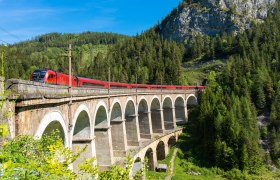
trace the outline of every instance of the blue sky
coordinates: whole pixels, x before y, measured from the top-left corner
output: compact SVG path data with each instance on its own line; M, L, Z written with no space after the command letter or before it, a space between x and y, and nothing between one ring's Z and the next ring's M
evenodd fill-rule
M0 44L3 44L3 41L9 44L30 39L42 34L51 32L70 33L76 33L88 31L99 32L111 32L132 35L143 32L160 21L175 7L183 0L74 0L0 0Z

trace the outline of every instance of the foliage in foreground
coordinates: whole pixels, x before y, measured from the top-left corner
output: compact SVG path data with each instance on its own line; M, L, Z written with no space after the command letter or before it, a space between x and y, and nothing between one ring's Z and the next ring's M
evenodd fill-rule
M79 176L69 169L69 165L79 156L79 154L86 149L79 149L75 155L70 149L65 148L61 139L57 135L53 134L50 136L45 136L37 140L32 137L26 135L17 137L3 145L0 151L0 177L4 179L6 178L19 179L58 179L62 177L66 179L74 179ZM91 172L86 171L93 176L98 172L96 166L94 169L90 169ZM82 167L81 171L89 168L87 167Z
M78 171L73 171L69 168L72 164L86 148L74 150L74 153L63 145L61 138L55 133L52 134L44 136L40 139L34 139L33 137L25 135L17 137L3 145L3 146L0 150L0 179L94 179L98 177L98 179L129 179L129 173L133 163L132 159L127 158L124 168L118 165L111 166L108 171L99 172L94 158L85 159L83 163L78 165ZM135 178L142 176L142 171L136 174Z

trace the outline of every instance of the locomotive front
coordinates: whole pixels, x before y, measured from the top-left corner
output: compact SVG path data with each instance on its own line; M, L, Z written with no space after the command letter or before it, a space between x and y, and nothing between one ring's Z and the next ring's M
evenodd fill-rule
M34 70L30 78L31 81L40 82L45 82L45 78L47 70L43 70L37 69L39 70Z

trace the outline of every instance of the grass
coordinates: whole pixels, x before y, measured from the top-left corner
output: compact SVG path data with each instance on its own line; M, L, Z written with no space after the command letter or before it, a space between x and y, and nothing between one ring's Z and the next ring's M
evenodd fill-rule
M167 175L167 173L163 172L149 171L147 171L146 174L146 179L149 180L161 180L165 179L165 178Z
M212 169L202 168L197 166L192 163L186 161L186 160L179 158L181 157L176 156L174 165L175 167L175 174L172 178L172 179L177 180L183 180L187 179L194 180L205 180L212 179L219 180L226 179L214 171L221 171L216 169ZM182 153L181 149L180 151L179 149L178 153Z
M206 78L208 73L211 71L221 72L223 69L225 65L225 62L222 60L217 59L215 60L205 62L200 59L202 58L197 58L199 59L196 59L183 63L184 70L183 74L184 80L183 84L190 85L197 85L198 82L200 84L202 80Z
M204 79L206 76L206 74L200 71L196 70L197 71L185 71L183 72L184 80L183 84L190 85L197 85L197 83L200 83L202 79Z
M159 159L158 164L167 164L169 169L170 164L170 161L172 157L173 153L175 149L175 147L172 147L169 152L169 153L164 160L160 160Z

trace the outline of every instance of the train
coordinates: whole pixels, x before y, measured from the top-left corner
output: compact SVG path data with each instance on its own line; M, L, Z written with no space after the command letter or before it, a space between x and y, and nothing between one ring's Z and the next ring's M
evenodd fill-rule
M163 85L141 84L132 84L116 82L110 82L98 80L82 77L76 76L72 76L71 81L72 79L72 87L80 87L101 88L114 88L118 89L122 88L131 89L135 88L144 89L168 89L172 90L179 89L202 89L200 90L207 88L204 86L189 86L167 85ZM57 85L69 85L69 80L70 76L69 75L62 72L57 72L50 69L37 69L32 72L30 79L31 81L45 83Z

